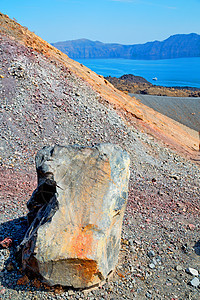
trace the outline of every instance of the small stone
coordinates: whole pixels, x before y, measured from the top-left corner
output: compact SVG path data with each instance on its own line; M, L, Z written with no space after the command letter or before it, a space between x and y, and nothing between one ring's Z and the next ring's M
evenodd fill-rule
M150 258L155 256L155 252L152 250L150 250L147 255L149 256L147 257L151 257Z
M2 241L0 243L1 247L5 248L9 248L11 246L13 241L11 237L7 237Z
M0 270L1 272L4 268L4 260L0 260Z
M58 107L62 106L62 102L58 100L59 101L55 101L57 102L55 103L57 107Z
M134 240L133 242L138 245L141 245L141 241L137 240Z
M163 192L159 191L158 190L158 195L163 196Z
M129 245L129 241L124 239L122 239L122 244L124 244L128 246Z
M187 228L188 226L188 229L193 230L194 230L196 226L193 224L188 224Z
M134 277L131 281L132 284L135 284L136 282L135 278Z
M14 269L13 263L10 262L10 264L9 262L6 268L8 271L13 271Z
M154 269L155 268L155 264L154 263L150 263L149 266L149 268Z
M132 247L133 246L134 242L132 238L131 240L130 238L129 243Z
M151 299L152 297L152 296L148 291L146 294L146 297Z
M175 267L176 271L181 271L182 270L182 266L178 265Z
M171 178L177 180L180 178L176 175L170 175Z
M187 244L183 244L181 247L181 248L186 254L188 252L188 248Z
M130 250L132 253L136 252L136 247L132 246L131 245Z
M194 277L190 282L191 285L195 287L198 287L200 283L199 279L196 277Z
M157 265L158 262L157 261L155 257L154 257L151 262L152 263L155 265Z
M18 279L17 284L18 285L25 285L29 283L29 279L25 274L24 276Z
M161 256L157 256L156 259L159 264L160 262L161 264L162 260Z
M68 293L69 297L70 296L74 295L74 291L73 290L69 290Z
M38 290L41 286L41 282L36 278L33 280L33 284L35 288L36 287Z
M147 272L145 274L146 279L147 278L151 275Z
M0 290L0 294L4 294L6 291L6 289L4 288Z
M198 271L196 269L192 268L191 269L190 267L186 269L186 272L191 275L196 276L198 276Z

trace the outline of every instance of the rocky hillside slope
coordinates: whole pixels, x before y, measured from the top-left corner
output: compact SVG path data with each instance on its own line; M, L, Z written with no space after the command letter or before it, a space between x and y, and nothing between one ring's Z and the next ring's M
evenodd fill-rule
M139 59L166 59L186 57L200 57L200 35L193 33L190 34L179 34L171 36L163 41L156 41L150 42L143 44L127 45L103 43L98 41L93 41L86 39L82 39L52 43L52 45L68 55L69 57L74 59L91 58L116 58Z
M68 57L5 15L0 14L0 54L1 140L0 148L1 154L0 231L0 241L9 236L13 237L13 245L8 250L0 248L0 294L3 299L69 299L123 299L144 299L148 298L163 299L180 298L193 300L198 298L199 286L191 283L194 276L184 271L189 267L200 270L199 259L199 240L198 233L199 227L200 171L198 165L198 141L194 132L167 118L119 91L103 78ZM26 204L36 185L36 179L34 159L35 153L45 145L61 144L74 144L93 145L101 142L111 142L119 145L130 153L131 161L131 174L128 204L124 221L122 237L122 247L117 268L113 274L112 280L105 283L103 287L93 291L84 292L58 288L50 288L42 284L38 278L28 278L23 272L15 257L17 246L22 238L27 225L25 216L27 212Z
M40 54L45 58L51 61L56 61L56 64L61 64L63 68L67 68L74 74L88 83L93 90L97 92L100 103L101 102L112 107L129 122L137 122L137 126L146 126L152 133L167 139L169 143L173 144L176 143L178 147L184 148L188 152L195 155L194 150L198 150L198 136L196 132L190 131L179 124L160 114L155 112L135 99L130 97L117 89L100 75L98 75L78 62L72 60L64 54L49 44L19 24L2 15L0 20L1 32L5 34L18 42L28 48L29 51L35 51ZM6 80L5 78L2 82Z

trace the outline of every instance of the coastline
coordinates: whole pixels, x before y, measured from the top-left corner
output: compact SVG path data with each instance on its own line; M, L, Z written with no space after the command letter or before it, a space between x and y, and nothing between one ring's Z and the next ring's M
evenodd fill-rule
M166 59L158 60L140 60L122 59L118 58L114 59L78 59L79 62L95 72L105 77L109 76L118 78L126 74L132 74L141 76L145 78L153 85L159 86L174 87L191 87L200 88L200 75L199 71L200 63L200 57L191 58ZM153 80L153 78L157 78L157 81Z
M136 76L132 74L127 74L118 78L109 76L104 78L108 81L116 88L126 93L127 94L132 94L153 95L158 96L179 97L200 97L200 88L192 87L180 87L182 86L171 87L156 85L153 84L148 81L144 78L140 76Z

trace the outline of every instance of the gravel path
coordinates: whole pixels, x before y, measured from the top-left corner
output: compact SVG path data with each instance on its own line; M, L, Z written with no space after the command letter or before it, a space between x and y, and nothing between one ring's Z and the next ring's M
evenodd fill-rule
M167 116L187 126L196 131L200 131L200 98L196 97L175 97L157 96L147 95L129 94L132 96L136 97L136 99L139 99L142 103Z
M0 68L1 117L0 121L1 131L1 166L0 173L1 179L0 206L0 241L11 235L14 241L9 250L0 249L0 299L134 299L190 299L197 300L200 296L200 288L198 284L200 268L199 208L200 190L200 171L198 166L169 149L149 135L124 121L109 104L105 105L103 99L86 83L56 61L21 45L15 41L1 35L0 44ZM122 236L122 245L118 265L108 282L92 291L77 291L65 289L58 287L50 288L42 284L38 279L26 277L17 261L16 250L26 230L26 203L36 185L34 158L36 151L48 144L75 144L93 145L100 142L110 142L118 144L130 153L131 161L131 175L128 204L124 220ZM186 268L192 268L198 271L198 275L192 275Z

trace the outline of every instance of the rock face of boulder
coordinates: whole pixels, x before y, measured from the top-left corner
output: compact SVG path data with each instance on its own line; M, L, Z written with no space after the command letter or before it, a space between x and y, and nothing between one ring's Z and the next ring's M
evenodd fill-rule
M23 267L43 276L45 282L51 285L73 286L75 288L85 288L99 283L116 267L120 246L122 222L127 200L129 175L129 155L119 147L111 144L101 144L94 147L64 146L45 147L36 154L36 165L38 177L38 185L27 205L29 210L28 218L29 228L22 243L23 248L22 255Z

